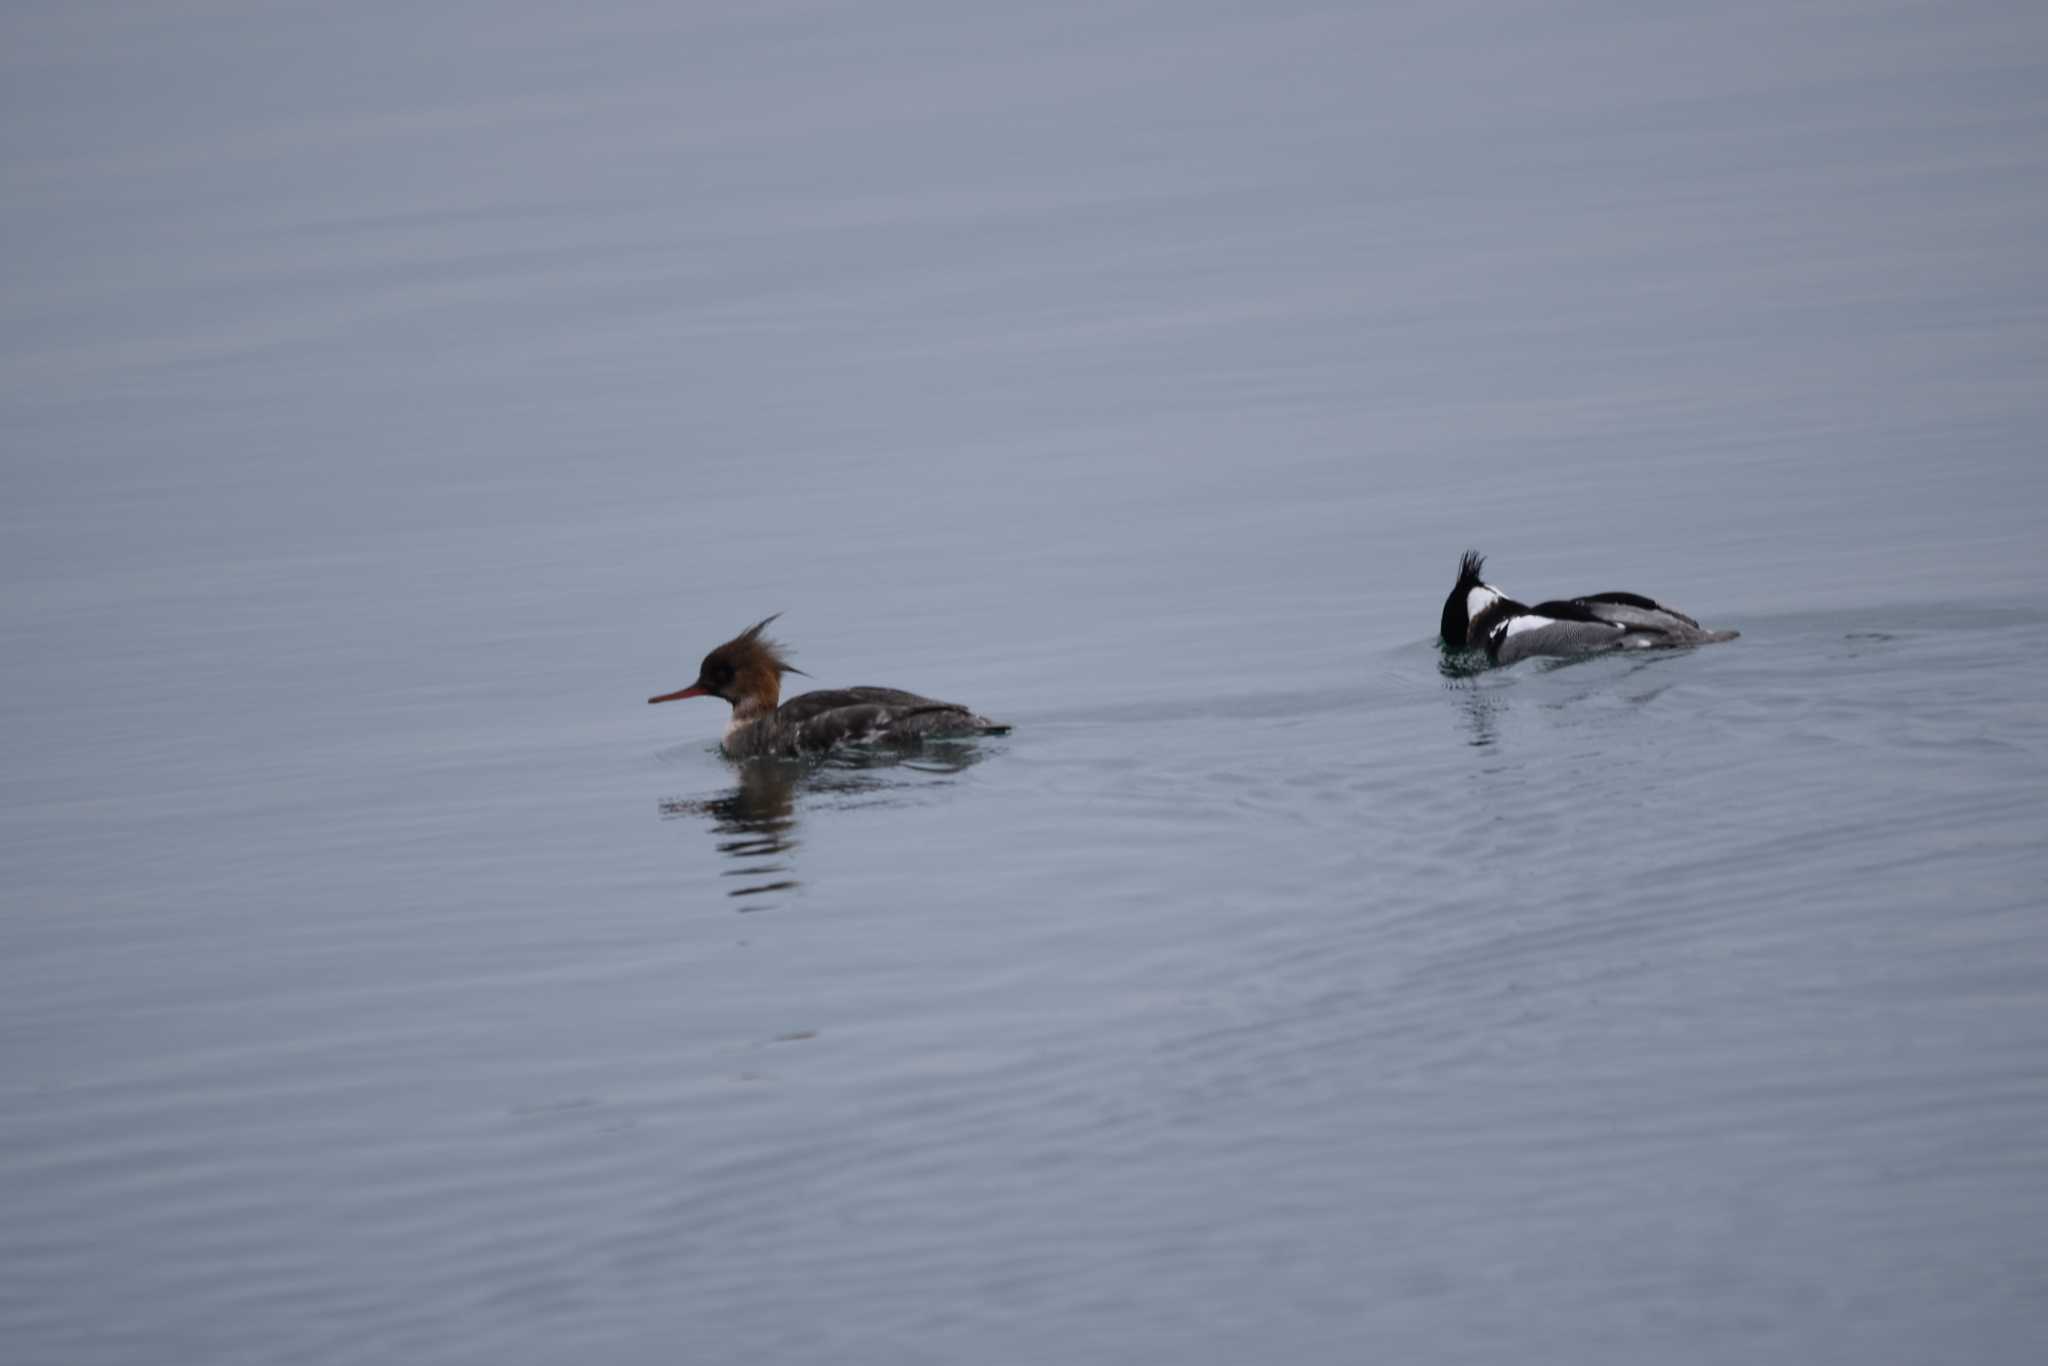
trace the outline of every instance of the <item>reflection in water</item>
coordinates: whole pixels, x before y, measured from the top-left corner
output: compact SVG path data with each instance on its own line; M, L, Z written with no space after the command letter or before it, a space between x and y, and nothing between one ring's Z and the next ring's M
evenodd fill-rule
M739 881L725 893L730 897L752 899L792 890L801 885L794 875L798 806L824 800L845 804L914 800L945 784L945 778L983 761L988 752L978 743L937 741L907 753L852 751L821 761L757 759L732 763L738 784L720 796L706 799L664 799L660 804L661 818L706 817L719 852L735 862L721 874ZM739 910L766 909L766 903L751 903Z
M1465 725L1471 734L1468 743L1474 747L1484 748L1494 744L1497 738L1496 714L1503 704L1496 687L1488 687L1481 681L1491 668L1487 656L1480 650L1456 651L1440 650L1437 663L1438 672L1446 681L1446 690L1456 696L1460 704Z
M1463 712L1463 720L1470 733L1469 744L1474 747L1483 748L1493 745L1498 739L1497 713L1503 705L1496 689L1486 689L1467 682L1461 687L1456 689Z
M727 892L732 897L754 897L794 888L796 880L786 876L796 843L792 837L796 792L806 766L796 761L766 759L737 765L740 782L723 796L707 800L665 800L660 804L663 819L694 815L709 816L719 852L738 862L722 875L744 880Z
M1550 710L1563 710L1592 698L1615 696L1635 707L1649 706L1670 688L1670 681L1639 688L1628 686L1636 676L1692 652L1688 650L1654 650L1627 654L1605 653L1534 661L1533 671L1521 673L1519 681L1512 671L1486 665L1483 655L1446 656L1438 665L1447 690L1457 699L1471 747L1484 748L1498 743L1501 717L1507 710L1515 683L1551 678L1564 671L1602 663L1608 668L1590 675L1574 674L1588 680L1585 687L1560 695L1554 692L1537 693L1537 704Z

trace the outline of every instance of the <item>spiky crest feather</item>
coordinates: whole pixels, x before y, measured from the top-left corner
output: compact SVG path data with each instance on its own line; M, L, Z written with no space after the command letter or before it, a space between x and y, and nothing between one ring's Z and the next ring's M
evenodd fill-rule
M723 656L740 669L765 666L778 674L794 673L806 677L810 676L789 662L788 647L780 642L763 636L763 630L782 615L779 611L762 620L712 652L707 659Z

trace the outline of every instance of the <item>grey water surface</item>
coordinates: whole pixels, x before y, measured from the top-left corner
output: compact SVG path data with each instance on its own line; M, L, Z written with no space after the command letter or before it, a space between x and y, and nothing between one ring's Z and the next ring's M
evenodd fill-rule
M2048 10L2024 4L934 4L261 5L10 5L0 32L0 1359L10 1363L2023 1362L2048 1335L2048 257ZM715 701L650 708L713 645L770 611L817 686L892 684L971 704L1015 731L896 763L737 767L718 757ZM1468 545L1525 598L1633 589L1743 634L1706 650L1463 673L1438 658L1436 615Z

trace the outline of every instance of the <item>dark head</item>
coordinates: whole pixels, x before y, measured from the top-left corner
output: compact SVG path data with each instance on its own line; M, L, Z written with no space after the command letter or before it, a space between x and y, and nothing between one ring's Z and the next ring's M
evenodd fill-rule
M788 662L784 646L763 636L764 629L778 617L779 613L761 621L733 639L715 648L704 657L695 683L682 690L649 698L650 704L703 696L718 697L732 705L736 717L771 713L779 703L780 677L786 673L803 673Z
M1468 550L1461 558L1458 580L1446 601L1441 615L1440 634L1444 647L1460 651L1474 643L1468 638L1471 619L1502 596L1498 591L1483 583L1481 576L1485 558L1477 552Z

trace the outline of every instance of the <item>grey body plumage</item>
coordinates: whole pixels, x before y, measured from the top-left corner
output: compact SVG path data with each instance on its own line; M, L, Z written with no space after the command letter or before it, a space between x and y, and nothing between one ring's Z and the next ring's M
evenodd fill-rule
M965 707L890 688L857 687L840 690L823 690L802 694L779 706L774 713L735 725L724 737L722 748L731 757L802 757L844 747L910 747L932 740L1007 733L1009 728Z

